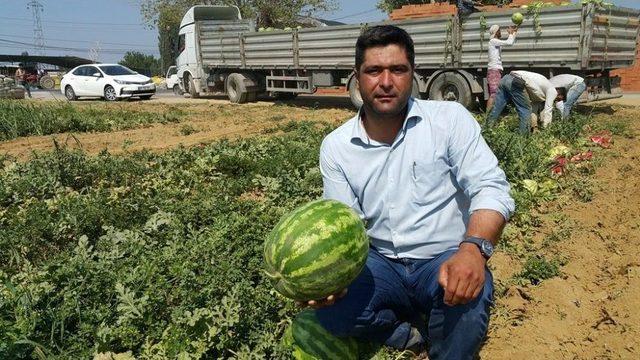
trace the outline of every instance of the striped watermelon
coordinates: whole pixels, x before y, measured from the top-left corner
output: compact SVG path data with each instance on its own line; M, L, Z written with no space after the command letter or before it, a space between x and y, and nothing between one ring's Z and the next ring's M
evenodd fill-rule
M321 299L344 289L357 277L366 262L369 244L363 222L351 208L335 200L317 200L301 206L282 218L273 230L265 243L264 254L266 274L271 280L276 290L286 297L302 301Z
M356 360L358 357L358 344L354 338L340 338L335 336L330 333L319 323L313 310L307 309L298 314L286 332L283 339L284 345L292 351L293 358L297 360L331 360L335 359L348 360Z

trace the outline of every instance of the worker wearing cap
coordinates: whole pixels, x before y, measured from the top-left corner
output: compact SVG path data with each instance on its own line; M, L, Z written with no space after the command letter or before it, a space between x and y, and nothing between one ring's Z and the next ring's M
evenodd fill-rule
M505 40L501 40L501 29L499 25L495 24L489 28L490 37L488 49L488 60L487 81L489 93L489 98L487 104L487 110L490 110L493 106L502 75L503 68L501 55L502 47L503 45L510 46L514 44L516 35L517 29L511 26L508 29L509 37Z

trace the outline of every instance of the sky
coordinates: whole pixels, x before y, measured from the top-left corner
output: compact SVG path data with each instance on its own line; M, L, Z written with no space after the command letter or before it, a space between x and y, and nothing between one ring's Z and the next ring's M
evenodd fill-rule
M157 42L157 30L146 27L142 22L139 9L139 1L135 0L39 0L43 7L41 18L46 48L44 55L68 55L91 58L92 54L97 54L99 62L118 62L127 50L134 50L159 57ZM27 5L31 0L0 0L0 54L19 54L23 51L27 51L31 54L37 54L34 45L34 26L32 12ZM339 10L328 13L318 14L321 18L348 23L374 22L386 19L387 15L376 8L377 0L338 0ZM640 8L640 0L609 0L617 5L635 8Z

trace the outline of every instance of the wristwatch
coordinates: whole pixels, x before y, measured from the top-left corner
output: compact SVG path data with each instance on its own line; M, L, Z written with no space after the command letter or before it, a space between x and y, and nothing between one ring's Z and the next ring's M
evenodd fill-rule
M461 243L471 243L475 244L479 248L482 255L488 260L492 255L494 251L493 244L489 241L485 239L478 237L471 236L464 239Z

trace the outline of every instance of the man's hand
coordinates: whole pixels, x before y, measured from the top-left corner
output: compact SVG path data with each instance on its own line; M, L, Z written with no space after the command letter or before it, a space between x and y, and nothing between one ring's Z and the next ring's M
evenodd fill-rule
M458 251L450 258L441 265L439 272L439 282L445 291L444 298L444 303L450 306L468 303L477 297L483 289L485 278L485 267L486 261L479 249L475 244L469 243L462 243Z
M509 34L513 34L517 32L518 28L512 25L510 26L509 26L508 30L507 30Z
M338 293L330 295L325 299L319 300L310 300L306 302L302 301L295 302L301 307L308 306L316 309L332 305L336 302L335 301L343 297L347 294L347 288Z

